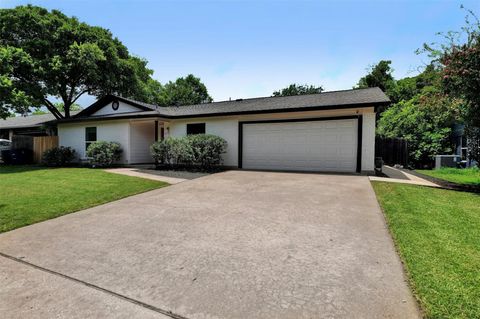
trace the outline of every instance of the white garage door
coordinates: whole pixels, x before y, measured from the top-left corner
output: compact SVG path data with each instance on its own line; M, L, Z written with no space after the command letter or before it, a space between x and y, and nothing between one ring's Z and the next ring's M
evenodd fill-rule
M357 156L357 132L358 119L343 119L341 120L330 120L295 122L255 123L243 123L242 158L242 167L248 169L285 170L356 172Z

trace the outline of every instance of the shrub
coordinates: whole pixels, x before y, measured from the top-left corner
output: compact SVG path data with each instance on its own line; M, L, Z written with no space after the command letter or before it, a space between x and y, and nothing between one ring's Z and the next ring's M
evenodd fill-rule
M65 147L61 146L46 150L43 154L43 163L48 166L57 167L64 166L72 162L75 158L76 154L75 150L70 147Z
M184 137L170 137L155 143L150 148L152 156L158 163L169 165L174 165L199 166L202 168L210 168L215 165L221 164L222 160L221 156L226 150L227 143L223 138L212 135L198 134L200 135L191 135Z
M194 161L193 150L189 142L186 138L182 137L179 138L175 137L169 137L164 140L152 144L150 148L152 156L155 160L162 164L173 165L191 165Z
M221 155L226 152L227 142L223 138L213 135L199 134L197 135L191 135L187 137L187 139L192 147L193 151L194 162L204 168L209 168L215 165L221 164L222 160Z
M119 160L122 152L120 144L116 142L97 141L89 145L86 154L89 159L89 161L92 166L107 167L112 165L115 161Z

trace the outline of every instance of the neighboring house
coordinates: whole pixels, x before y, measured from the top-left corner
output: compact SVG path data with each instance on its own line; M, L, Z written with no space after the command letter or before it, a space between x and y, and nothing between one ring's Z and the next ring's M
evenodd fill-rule
M55 120L55 117L50 113L46 114L23 116L10 117L5 119L0 119L0 138L11 140L14 135L33 136L46 136L57 135L56 127L55 123L51 122ZM79 112L73 112L73 114L77 114Z
M182 136L201 133L213 134L224 138L228 144L227 151L223 158L225 166L249 169L306 171L365 172L374 171L375 117L376 108L390 103L389 98L378 88L368 88L295 96L255 98L177 107L161 107L111 95L105 96L90 106L71 118L57 121L60 146L70 146L76 150L80 160L85 159L86 148L94 141L115 141L121 144L123 151L120 164L152 163L149 147L152 143L169 136Z

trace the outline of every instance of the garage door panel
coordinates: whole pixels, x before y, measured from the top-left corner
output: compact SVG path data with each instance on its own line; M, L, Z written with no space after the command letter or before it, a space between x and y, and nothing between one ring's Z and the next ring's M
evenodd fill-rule
M331 171L354 172L356 168L358 119L344 119L340 120L314 121L267 123L244 123L243 128L242 160L244 168L251 169L293 170L312 171Z

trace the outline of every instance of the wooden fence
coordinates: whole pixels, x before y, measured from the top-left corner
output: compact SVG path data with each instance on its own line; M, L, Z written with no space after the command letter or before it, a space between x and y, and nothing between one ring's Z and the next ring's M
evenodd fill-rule
M391 165L399 164L404 166L404 167L408 166L408 144L406 140L401 138L388 138L376 137L375 146L375 157L382 157L384 164Z
M34 137L33 140L33 159L35 163L40 163L42 160L43 153L47 150L52 149L50 148L58 147L58 136L40 136L38 137Z
M34 137L30 136L22 135L14 135L12 138L12 149L26 149L33 150L33 141Z

